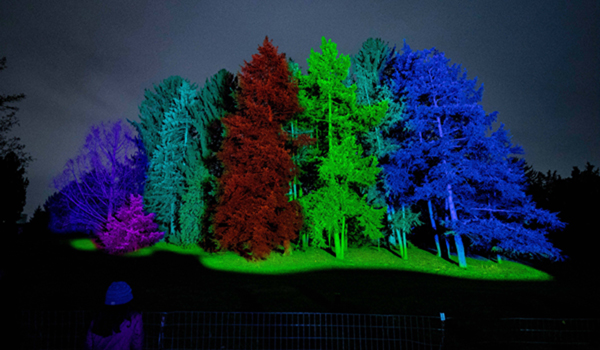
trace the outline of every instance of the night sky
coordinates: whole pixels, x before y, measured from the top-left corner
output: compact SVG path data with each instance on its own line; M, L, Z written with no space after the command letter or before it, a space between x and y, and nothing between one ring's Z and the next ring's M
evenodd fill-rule
M138 107L143 100L144 91L172 75L179 75L202 88L207 79L223 68L236 74L268 35L278 49L299 64L305 74L311 48L319 51L322 35L336 43L340 53L355 55L368 37L380 38L401 50L404 38L413 50L436 48L467 70L469 79L476 77L485 87L482 105L487 114L498 110L500 120L513 135L513 142L524 147L526 161L540 171L557 170L562 177L568 177L573 166L583 168L587 161L600 167L600 1L517 0L435 1L151 1L63 1L1 0L0 5L0 57L7 57L7 68L0 73L0 94L24 93L28 97L17 104L20 127L13 128L12 136L18 136L34 159L26 171L30 181L24 213L29 215L53 193L52 178L61 173L67 160L77 154L91 126L103 121L138 120Z

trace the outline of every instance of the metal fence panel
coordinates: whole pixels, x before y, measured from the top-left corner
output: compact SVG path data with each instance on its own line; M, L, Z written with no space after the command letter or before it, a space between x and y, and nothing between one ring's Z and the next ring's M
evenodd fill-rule
M441 319L433 316L379 315L361 314L223 312L178 311L174 312L143 312L145 349L299 349L446 349L467 344L476 345L480 348L492 348L496 345L513 349L548 349L554 345L571 349L583 349L594 348L598 343L596 339L600 328L600 319L532 319L518 318L487 320L463 320L456 318ZM83 349L86 335L93 313L89 311L21 311L21 349ZM463 339L466 333L470 339Z

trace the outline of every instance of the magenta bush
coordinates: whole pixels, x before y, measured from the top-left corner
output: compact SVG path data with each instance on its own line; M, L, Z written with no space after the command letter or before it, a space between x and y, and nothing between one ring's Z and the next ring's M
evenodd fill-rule
M108 220L105 231L101 231L97 236L106 251L111 254L121 254L134 251L154 244L164 237L164 232L157 232L159 225L154 222L155 213L151 213L146 215L143 211L143 198L141 195L131 194L128 201L121 207L115 215L111 215Z

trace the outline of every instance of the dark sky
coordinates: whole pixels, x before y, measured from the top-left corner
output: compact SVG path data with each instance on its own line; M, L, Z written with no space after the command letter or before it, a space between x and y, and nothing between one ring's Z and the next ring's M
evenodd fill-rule
M139 120L138 107L143 99L144 90L172 75L179 75L202 87L208 78L223 68L236 74L245 60L250 61L267 34L279 50L299 63L305 73L311 48L319 50L322 35L338 44L339 53L355 55L368 37L378 37L401 48L404 38L414 51L435 47L468 71L469 78L477 77L485 87L482 105L487 113L499 111L499 119L513 135L513 142L524 147L526 161L539 171L556 170L563 177L569 176L573 166L583 167L587 161L600 167L600 1L523 0L425 1L282 1L72 1L1 0L0 5L0 55L7 58L7 69L0 73L0 93L25 93L27 98L18 104L20 125L12 130L35 159L28 168L29 185L25 213L30 214L52 194L51 179L61 172L67 160L77 154L91 125L104 121Z

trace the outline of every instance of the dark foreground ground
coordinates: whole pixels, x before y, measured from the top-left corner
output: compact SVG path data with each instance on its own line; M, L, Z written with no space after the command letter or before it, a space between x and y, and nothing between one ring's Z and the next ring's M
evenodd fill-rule
M486 319L494 319L506 317L539 318L598 318L598 274L585 264L547 265L546 270L558 277L552 282L504 282L462 279L411 272L372 270L331 270L282 275L262 275L225 272L208 269L202 266L195 257L166 252L158 252L149 257L130 258L109 256L97 251L77 251L58 238L32 241L19 240L2 246L1 286L3 306L15 310L96 310L103 302L107 286L113 281L124 280L132 286L137 308L143 311L226 311L384 314L438 316L443 311L447 317L468 320L465 328L471 332Z
M195 257L166 252L158 252L148 257L131 258L108 256L100 252L78 251L56 238L36 241L17 241L13 245L2 249L3 273L0 282L12 305L27 309L92 309L103 303L106 288L112 281L123 280L131 284L138 308L148 311L175 311L192 310L209 311L330 312L423 315L438 315L443 312L450 316L527 317L597 317L598 303L597 273L584 270L586 266L553 266L551 272L559 277L553 282L504 282L462 279L411 272L372 270L331 270L300 273L288 275L262 275L225 272L208 269L202 266Z

